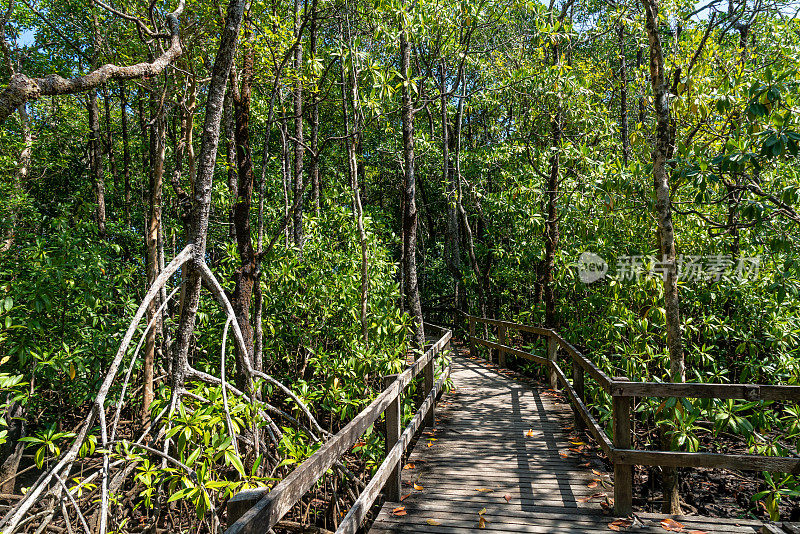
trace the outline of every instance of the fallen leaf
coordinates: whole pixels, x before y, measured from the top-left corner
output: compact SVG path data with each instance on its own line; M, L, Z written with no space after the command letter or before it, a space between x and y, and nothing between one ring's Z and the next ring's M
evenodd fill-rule
M504 497L507 502L510 502L512 498L513 497L509 494L504 495Z
M433 526L437 526L441 523L433 519L428 519L427 518L426 523Z
M534 435L534 433L532 429L530 429L526 432L525 436L528 437L533 437Z
M486 526L487 521L482 514L479 517L478 524L478 528L484 529Z
M571 444L576 446L580 446L585 445L585 443L581 441L571 441Z
M487 510L484 506L480 512L479 510L479 515L481 515L481 516L486 513Z
M578 502L580 502L584 503L596 498L606 497L607 496L603 493L594 493L592 495L578 499Z
M661 527L668 531L682 532L684 528L684 525L670 518L666 518L660 522Z
M400 500L401 502L405 500L406 499L411 496L411 493L401 496Z
M569 454L565 451L559 451L559 455L563 458L568 458L569 456Z
M403 468L404 470L408 470L416 468L414 463L407 463Z
M489 488L485 488L481 487L483 488L475 488L475 491L486 493L489 492L493 492L494 490Z
M688 534L709 534L705 531L697 530L692 530L688 531Z
M618 519L608 524L608 528L613 531L621 531L624 529L626 529L632 525L631 521L624 519Z
M420 485L415 483L413 486L414 490L418 491L422 491L424 488L424 487Z
M399 506L401 507L394 508L392 512L393 515L398 516L402 516L407 515L407 513L404 506Z
M427 444L427 447L431 447L433 444L433 443L429 441Z
M596 488L598 485L598 483L594 481L592 481L586 486L589 488Z

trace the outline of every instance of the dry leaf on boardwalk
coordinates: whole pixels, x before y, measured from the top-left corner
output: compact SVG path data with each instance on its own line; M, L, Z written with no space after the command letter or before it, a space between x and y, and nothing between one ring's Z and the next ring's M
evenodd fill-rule
M594 493L592 495L578 499L578 503L579 502L583 503L588 502L594 499L607 497L605 493Z
M620 531L624 530L628 528L632 525L632 521L625 519L618 519L608 524L608 528L613 531Z
M533 437L534 435L534 431L531 429L530 429L526 432L525 436L528 437Z
M415 483L413 486L414 490L421 491L424 489L423 486L420 485Z
M405 500L406 499L411 496L411 493L401 496L400 500L401 502Z
M509 494L504 495L504 497L507 502L510 502L512 498L513 497Z
M661 527L668 531L682 532L686 526L670 518L666 518L660 522Z
M705 531L697 530L690 530L689 529L688 534L709 534Z
M559 451L559 455L563 458L568 458L569 456L568 452L566 451Z
M485 529L486 527L486 523L488 522L482 515L480 516L479 517L478 524L478 528Z
M484 493L493 492L494 490L489 488L485 488L483 487L481 488L475 488L475 492L476 491Z
M401 507L397 507L392 510L392 514L395 516L403 516L407 515L407 513L404 506L399 506Z
M441 523L436 520L432 519L427 519L426 522L427 524L433 526L437 526Z
M408 470L416 468L414 463L407 463L403 468L404 470Z
M592 481L586 486L591 489L598 487L598 482L596 481Z

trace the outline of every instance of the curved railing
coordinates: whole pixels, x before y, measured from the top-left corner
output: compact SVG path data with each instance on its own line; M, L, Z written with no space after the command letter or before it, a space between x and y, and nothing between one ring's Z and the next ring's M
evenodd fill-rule
M627 517L632 511L632 465L640 465L675 467L699 467L778 472L800 474L800 458L773 457L745 454L637 450L632 448L631 407L633 397L740 399L750 401L767 400L800 402L800 386L785 386L750 384L684 383L631 382L626 378L611 378L553 330L504 321L466 315L469 322L470 354L477 356L476 344L486 347L497 352L499 365L504 367L506 354L512 354L533 362L547 366L551 388L557 389L560 381L570 399L577 425L588 430L614 465L615 478L614 491L615 513ZM612 397L612 441L600 426L586 406L584 382L586 373L593 378L602 389ZM547 340L547 359L507 345L507 333L508 329L540 335ZM558 364L556 357L559 346L572 358L572 384ZM475 336L475 324L482 324L497 327L497 343Z
M450 363L447 357L450 349L451 331L440 329L443 333L424 354L400 374L386 377L387 386L375 400L272 489L264 488L243 491L231 498L228 504L228 528L224 534L252 534L269 532L281 519L325 474L344 454L350 451L361 435L385 413L386 417L386 457L337 528L337 534L355 533L382 489L388 501L400 501L401 463L403 454L417 431L424 425L433 426L436 399L449 375ZM420 373L424 374L424 400L401 435L401 399L406 388ZM435 381L435 364L437 356L441 356L444 373Z

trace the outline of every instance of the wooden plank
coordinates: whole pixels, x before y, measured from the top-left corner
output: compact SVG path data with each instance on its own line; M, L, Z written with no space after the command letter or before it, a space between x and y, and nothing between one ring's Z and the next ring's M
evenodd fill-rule
M396 445L400 437L401 423L401 413L400 396L398 395L389 405L385 412L386 435L385 438L385 450L387 457ZM399 462L390 469L386 482L386 496L388 501L399 501L401 493L401 476L402 478ZM385 380L391 381L393 377L385 377Z
M398 376L396 380L339 432L325 443L312 455L270 491L264 489L265 495L226 530L224 534L253 534L270 530L288 511L325 473L344 453L351 449L357 440L381 415L431 359L435 357L452 337L452 333L448 331L411 366Z
M433 409L436 397L444 384L445 376L437 381L418 411L404 431L366 487L343 519L336 531L337 534L355 534L387 480L402 460L402 455L415 434L422 424L428 412Z
M547 349L548 371L549 384L551 389L556 390L558 389L558 376L553 367L557 364L557 355L558 343L554 337L548 335L547 342Z
M577 406L580 414L586 424L589 431L607 455L612 458L613 445L604 431L595 420L582 400L579 398L561 369L556 363L553 367L564 386L564 389L568 394L575 406Z
M647 451L624 449L615 449L613 457L615 462L631 465L643 465L677 467L700 467L733 469L747 471L765 471L796 474L800 474L800 458L788 458L738 454L700 453L657 451Z
M524 351L502 344L489 341L479 338L471 338L471 342L479 344L491 349L495 349L501 351L512 354L537 363L546 365L548 364L548 360Z
M632 446L631 425L631 398L615 396L612 399L613 435L613 443L615 450L619 448L628 449ZM633 477L632 466L615 461L614 466L614 508L616 516L627 517L632 513L632 493Z
M574 359L572 363L573 377L573 387L578 398L585 403L585 389L584 370ZM580 414L579 409L572 405L576 430L581 431L585 430L586 426Z
M499 350L498 359L498 364L501 368L506 366L506 351L504 347L507 345L507 330L506 326L498 326L498 339L499 343L498 352Z
M475 319L472 315L467 315L468 319L469 329L469 335L470 351L469 353L471 357L476 358L477 356L477 351L475 345Z
M655 397L700 398L733 399L739 399L751 401L764 400L770 400L800 402L800 386L785 386L748 384L690 383L692 382L677 383L640 382L621 381L612 383L612 394L620 396Z

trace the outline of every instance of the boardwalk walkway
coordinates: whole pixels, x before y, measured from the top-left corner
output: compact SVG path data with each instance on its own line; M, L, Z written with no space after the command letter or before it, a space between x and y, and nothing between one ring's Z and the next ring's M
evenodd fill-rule
M600 502L613 497L612 479L592 452L585 456L573 450L583 446L572 443L568 432L573 420L569 406L558 401L552 393L511 378L482 360L458 357L453 361L452 378L456 389L445 395L438 409L435 430L426 429L409 458L403 473L403 503L385 503L369 533L470 533L480 528L490 531L552 534L571 533L609 533L609 524L616 519L602 509ZM682 517L677 519L685 528L682 532L733 533L754 533L762 524L756 521ZM664 515L638 514L643 523L630 531L663 534L667 532L660 524ZM393 509L404 507L395 514Z

